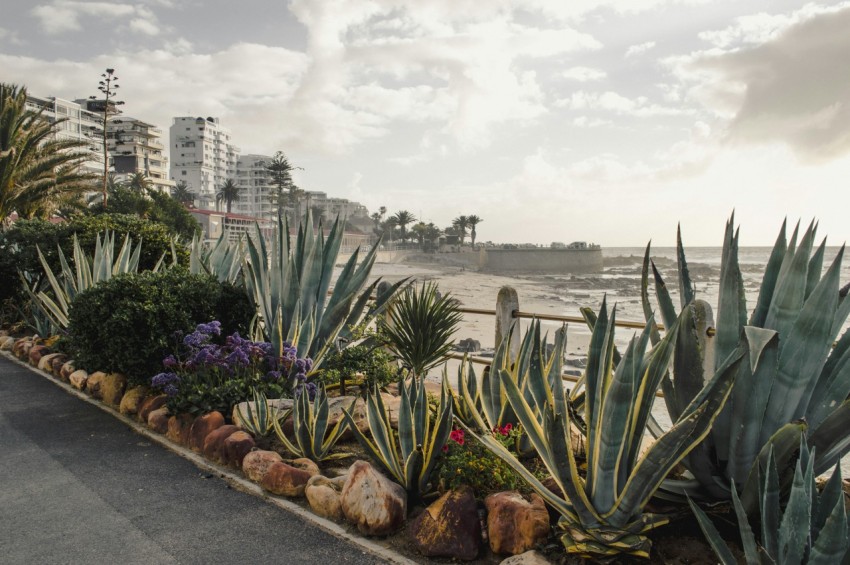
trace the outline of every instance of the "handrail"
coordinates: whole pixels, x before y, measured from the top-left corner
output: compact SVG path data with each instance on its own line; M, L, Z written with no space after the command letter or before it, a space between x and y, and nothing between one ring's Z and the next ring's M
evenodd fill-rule
M516 310L512 312L512 318L529 319L534 319L550 321L558 321L572 323L580 323L584 324L586 322L583 317L527 312ZM615 325L619 327L638 329L642 329L646 326L645 322L622 320L616 320ZM484 309L460 307L458 311L465 313L480 315L496 315L496 311L491 309ZM664 330L663 324L656 324L656 328L660 331Z

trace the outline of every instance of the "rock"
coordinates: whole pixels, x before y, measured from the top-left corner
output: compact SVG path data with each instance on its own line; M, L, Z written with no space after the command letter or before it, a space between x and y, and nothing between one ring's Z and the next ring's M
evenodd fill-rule
M472 338L467 338L461 340L455 345L454 350L460 352L465 352L472 353L477 352L481 350L481 345L479 341Z
M278 462L271 465L260 483L263 488L274 494L290 497L299 497L303 495L308 481L314 475L310 472L282 462Z
M60 371L59 376L61 380L68 382L71 374L76 370L74 365L75 361L71 360L63 364Z
M169 413L167 407L162 407L158 409L150 412L147 419L147 426L154 431L161 434L167 433L169 426Z
M225 424L223 415L217 411L216 411L197 417L192 424L189 434L188 442L187 446L194 451L200 453L203 449L205 439L211 432Z
M71 385L81 391L86 389L88 377L89 377L88 373L84 370L79 369L75 371L69 375L68 379Z
M254 448L255 444L253 437L245 431L236 431L225 439L222 446L221 455L223 464L235 467L240 468L244 457Z
M15 339L10 336L4 336L0 341L0 350L7 351L11 351L15 343Z
M120 404L127 386L127 377L119 373L109 373L103 379L100 386L100 397L104 403L117 408Z
M399 529L404 522L407 512L407 497L404 489L381 474L365 461L356 461L351 467L348 476L341 493L341 506L346 519L356 526L361 533L368 535L386 535Z
M223 461L223 453L224 441L231 435L240 429L234 425L225 425L220 427L208 434L204 441L203 450L203 455L210 460L220 463Z
M64 365L68 359L67 355L59 353L55 355L50 362L50 366L49 371L57 377L61 378L61 370Z
M471 488L465 485L459 489L448 491L409 523L407 530L414 546L419 552L428 557L445 557L464 560L473 560L478 556L481 546L481 529L475 497Z
M34 345L29 349L27 354L29 362L32 366L38 367L41 358L50 353L50 351L47 346L39 344L40 345Z
M283 462L282 458L280 454L274 451L256 450L247 454L243 460L242 465L242 471L249 480L260 483L270 468L274 463Z
M304 493L313 512L320 516L336 521L341 521L344 517L341 506L341 491L345 481L347 479L347 475L334 478L330 478L320 475L315 475L308 480Z
M97 399L101 399L101 389L103 381L107 374L101 371L97 371L90 374L87 383L86 391L94 398Z
M15 356L22 360L27 359L29 351L33 346L34 344L31 337L23 337L25 338L20 338L15 341L12 347L12 351Z
M165 406L168 397L163 394L161 395L149 396L144 399L140 405L137 412L137 420L147 423L149 414L154 411Z
M495 553L500 554L508 553L515 555L528 551L546 540L550 531L548 514L543 500L538 494L532 494L530 503L521 494L515 491L507 491L486 496L485 503L488 514L488 531L491 550Z
M192 425L194 421L194 417L189 414L178 414L170 417L168 421L166 436L169 440L184 446L188 444L189 434Z
M253 409L253 407L248 405L253 404L252 400L235 404L232 411L232 420L235 425L242 427L242 421L239 415L240 408L246 415L249 413L249 409ZM293 404L293 399L267 399L267 405L270 410L277 410L282 413L284 411L292 408Z
M535 550L531 550L520 554L509 557L502 561L501 561L500 565L552 565L552 563L541 553Z
M42 356L38 362L37 367L40 370L48 372L52 371L52 360L58 356L62 356L62 353L50 353Z
M122 397L119 407L119 413L126 415L133 415L137 414L140 407L147 396L149 389L144 386L136 386L128 389Z

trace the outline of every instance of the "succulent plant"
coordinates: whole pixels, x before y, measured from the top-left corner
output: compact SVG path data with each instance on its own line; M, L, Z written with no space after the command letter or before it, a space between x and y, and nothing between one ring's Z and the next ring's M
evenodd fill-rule
M238 425L253 436L259 438L268 436L276 427L276 423L282 417L281 410L275 405L270 405L266 395L261 391L254 389L252 400L245 403L245 410L243 410L242 404L237 404L237 415L239 420Z
M282 414L280 418L275 419L273 423L277 437L287 449L298 457L308 458L317 463L327 460L348 457L348 453L334 454L330 453L350 424L347 419L340 418L332 429L328 427L329 419L329 404L325 388L323 384L317 388L315 397L311 400L306 389L302 391L295 400L292 409ZM285 421L291 413L293 424L293 440L289 439L283 431L280 422ZM348 411L353 411L356 401L356 397L349 406Z
M670 376L662 382L668 412L674 421L706 380L737 346L742 335L761 327L763 344L759 358L741 365L730 400L714 424L707 440L690 454L683 462L696 481L681 481L672 489L698 497L730 499L732 482L739 489L744 506L751 514L757 505L756 462L764 463L771 443L780 469L780 483L785 491L791 485L791 459L803 435L816 448L815 473L820 474L832 467L850 446L850 333L835 341L850 311L847 289L838 290L843 247L822 277L825 241L812 253L816 227L810 224L797 245L799 225L787 243L784 224L769 258L754 311L747 315L743 281L738 262L738 234L732 217L726 225L720 276L719 301L715 317L710 305L696 296L679 233L677 245L681 314L677 314L663 278L649 258L649 246L645 255L642 298L645 312L650 316L648 272L653 271L658 309L666 326L680 318L679 337Z
M232 242L227 239L227 233L222 233L216 242L209 245L205 243L196 235L189 246L189 269L192 274L212 274L221 282L228 282L232 284L239 284L242 280L240 276L246 252L242 241Z
M441 452L451 433L452 415L452 405L444 384L435 416L430 411L423 378L413 377L409 384L399 383L401 395L398 418L398 433L394 432L390 423L390 415L377 388L372 389L367 398L367 420L372 440L358 429L349 411L344 412L350 428L361 446L380 467L406 490L411 498L416 500L431 489L431 476Z

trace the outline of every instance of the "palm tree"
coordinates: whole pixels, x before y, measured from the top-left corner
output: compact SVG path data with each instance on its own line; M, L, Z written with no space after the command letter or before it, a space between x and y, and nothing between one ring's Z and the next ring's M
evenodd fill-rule
M482 222L484 220L476 215L471 215L466 218L468 224L471 229L470 235L471 241L471 245L474 251L475 246L476 234L476 225Z
M42 117L41 112L26 108L27 94L26 88L0 82L0 224L15 210L23 218L49 217L66 197L92 190L96 175L80 172L80 165L89 158L89 153L83 150L86 142L59 138L58 133L65 118L52 123Z
M406 210L398 211L392 218L396 220L395 221L396 225L400 228L401 232L401 238L403 242L406 241L407 236L406 231L406 225L415 222L417 219L413 214Z
M231 214L232 203L237 200L242 189L243 188L239 186L231 179L227 179L216 194L215 198L217 207L220 202L224 201L226 204L226 212Z
M282 151L278 151L271 160L264 163L265 170L272 176L272 183L275 187L275 191L270 194L270 198L273 205L277 208L278 216L282 216L286 207L293 209L297 206L300 197L304 191L300 189L295 184L292 178L292 171L301 168L293 166Z
M460 243L462 247L466 234L466 230L469 225L469 221L467 216L462 215L452 220L452 226L456 231L457 234L460 238Z
M180 180L172 190L170 195L177 201L184 205L193 203L195 195L190 191L187 182Z
M417 239L420 249L424 250L425 236L428 228L426 223L421 221L411 227L411 233L415 235Z
M127 186L132 190L136 191L142 194L146 194L148 189L152 188L152 182L146 175L144 172L134 172L127 181Z
M312 213L312 217L314 224L317 224L324 221L325 211L325 207L318 205L314 205L309 208Z
M383 223L383 229L384 233L389 233L389 242L391 243L393 240L395 227L397 227L397 222L396 217L392 216L386 219Z

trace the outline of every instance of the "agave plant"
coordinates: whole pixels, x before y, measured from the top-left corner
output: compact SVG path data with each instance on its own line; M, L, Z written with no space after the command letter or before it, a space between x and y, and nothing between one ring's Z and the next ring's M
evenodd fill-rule
M429 491L431 474L451 432L452 414L452 405L444 384L435 417L430 414L423 378L414 377L407 386L400 381L401 398L398 417L398 433L394 432L390 424L390 415L377 388L370 392L367 399L367 418L372 440L358 429L349 411L344 412L350 428L361 446L378 465L407 491L409 497L416 500Z
M71 268L61 248L57 251L62 269L58 276L54 273L41 251L37 249L52 294L25 285L33 303L50 321L55 330L65 329L68 325L68 313L70 305L78 294L100 282L110 279L114 275L138 271L141 243L134 248L132 240L126 235L119 251L115 253L115 234L107 230L102 237L97 235L94 255L90 257L81 247L75 234L73 238L73 257L74 269Z
M213 275L221 282L228 282L235 285L241 281L242 266L245 256L245 250L241 240L237 242L230 242L223 232L213 245L206 245L196 234L190 245L189 269L192 274L204 273Z
M329 430L328 426L329 414L329 405L325 388L322 383L317 389L313 400L310 400L309 395L305 389L295 400L292 410L287 411L272 423L278 438L288 450L297 456L308 458L317 463L331 459L343 458L351 455L346 453L338 454L330 454L331 450L336 444L349 426L349 422L343 418L339 419L335 426ZM285 421L291 413L293 421L293 433L294 441L289 439L283 431L280 422ZM348 411L353 411L356 401L356 397L349 406Z
M615 371L613 364L615 308L610 317L604 300L592 334L585 378L584 420L587 431L587 474L582 478L571 447L569 429L579 418L559 379L549 381L541 366L532 364L526 385L533 398L532 404L508 372L501 369L499 374L511 406L538 454L562 493L558 495L549 490L506 449L486 434L477 435L478 439L513 468L538 494L560 513L561 541L569 553L595 558L627 554L648 558L651 543L645 532L669 522L670 516L645 513L645 507L671 470L704 438L731 391L734 374L753 348L756 355L760 340L746 340L730 355L682 414L676 423L641 455L640 449L654 398L677 344L679 322L674 322L669 332L648 352L650 326L632 338Z
M237 405L238 425L254 437L262 438L268 436L276 427L278 420L282 417L280 409L275 405L270 405L266 395L261 391L254 389L253 394L252 401L244 403L245 409L243 409L243 403Z
M682 313L677 314L663 278L649 259L649 246L644 260L643 293L644 310L649 314L648 270L652 267L659 310L665 325L681 317L678 344L672 366L672 376L662 382L668 411L674 421L701 388L706 376L713 374L731 351L736 348L744 326L763 328L771 333L756 365L742 364L729 402L718 418L705 442L683 462L696 481L679 483L676 487L693 495L727 500L731 495L728 484L735 484L749 513L757 507L755 464L765 458L772 443L781 472L781 485L791 486L791 459L803 434L816 449L815 474L826 472L850 447L850 400L850 334L846 334L832 347L850 311L845 289L839 292L839 279L843 247L822 277L825 241L812 254L816 228L812 223L797 244L799 225L787 243L784 224L768 261L755 308L747 319L743 281L738 262L738 233L734 228L734 215L726 225L716 320L710 304L696 298L679 233L678 242L678 284Z
M343 238L344 223L337 217L326 238L321 224L314 230L310 212L305 222L299 226L297 238L294 246L290 245L289 228L286 220L279 218L277 230L269 250L258 227L254 236L247 239L248 260L245 266L245 277L247 290L257 306L263 335L280 354L283 350L283 343L287 342L295 343L299 356L313 359L313 371L318 369L326 352L341 338L350 339L351 328L364 323L364 310L372 292L381 280L365 284L376 257L377 243L358 266L359 250L355 251L340 272L330 296L329 291L335 265ZM405 279L391 286L390 290L380 296L365 317L371 318L382 312L386 304Z
M748 520L747 514L733 484L730 488L747 565L788 564L830 565L840 563L847 557L850 540L848 536L848 521L843 492L840 465L837 465L821 493L817 491L814 468L814 451L810 453L804 439L799 450L800 456L796 462L791 489L782 513L780 509L780 481L773 450L769 448L769 455L763 480L759 481L759 495L761 543L758 543ZM723 565L735 565L737 561L704 511L689 499L690 506L705 536Z
M437 284L429 282L423 284L418 290L413 286L407 287L399 298L393 301L390 310L390 322L381 329L388 348L414 376L425 376L428 370L443 362L454 342L450 340L457 329L462 316L455 299L448 295L438 296Z

